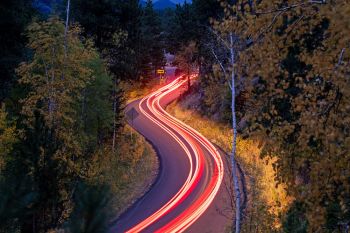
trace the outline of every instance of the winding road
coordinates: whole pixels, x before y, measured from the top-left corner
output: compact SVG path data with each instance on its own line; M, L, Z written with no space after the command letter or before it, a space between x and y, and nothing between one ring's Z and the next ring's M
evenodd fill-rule
M229 220L223 213L228 200L223 183L225 167L219 151L203 136L192 128L173 117L163 109L180 95L187 83L186 79L180 77L140 100L135 101L127 106L127 111L133 108L140 114L133 122L132 126L149 140L156 149L160 160L160 171L156 181L147 193L122 215L111 228L111 232L159 232L163 233L170 232L192 232L196 233L215 232L224 232Z

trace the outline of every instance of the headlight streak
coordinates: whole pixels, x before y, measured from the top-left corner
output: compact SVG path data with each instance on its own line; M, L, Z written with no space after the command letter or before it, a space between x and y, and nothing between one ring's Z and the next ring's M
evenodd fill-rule
M213 174L209 183L197 199L186 209L175 218L156 231L160 233L167 232L183 232L195 222L208 208L214 199L220 188L223 178L224 168L222 160L220 155L216 148L203 136L191 127L186 125L169 114L160 106L160 101L163 97L179 88L188 81L182 80L180 76L176 80L142 99L139 104L140 111L148 118L163 129L173 138L177 141L184 150L190 162L190 170L187 178L185 182L178 192L164 205L160 209L128 231L128 233L135 232L140 232L167 214L185 200L195 188L199 182L202 176L204 167L204 155L202 150L197 143L198 142L210 152L215 163ZM174 132L168 129L170 128L183 137L191 148L194 153L195 161L192 161L191 153L187 147ZM151 112L156 118L150 115L142 106L146 100L147 110ZM193 164L196 165L193 172ZM191 78L195 78L194 74Z

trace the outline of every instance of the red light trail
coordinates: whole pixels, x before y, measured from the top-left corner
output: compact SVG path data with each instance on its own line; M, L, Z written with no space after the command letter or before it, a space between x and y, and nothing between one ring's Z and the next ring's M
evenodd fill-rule
M210 154L214 162L212 165L213 173L209 181L201 192L198 198L187 207L173 219L156 231L160 233L171 232L182 232L189 228L207 209L213 201L220 188L223 179L224 169L223 163L220 155L218 151L207 139L194 129L173 117L162 108L160 103L161 99L170 93L176 91L183 85L188 82L180 77L174 81L145 97L141 100L138 107L141 113L161 128L175 140L181 146L188 158L190 167L186 181L174 196L159 209L151 215L127 231L129 233L141 232L151 225L165 216L186 200L196 188L203 177L205 166L205 156L202 147L204 147ZM147 108L142 107L145 103ZM195 78L194 74L191 78ZM183 140L180 139L179 134Z

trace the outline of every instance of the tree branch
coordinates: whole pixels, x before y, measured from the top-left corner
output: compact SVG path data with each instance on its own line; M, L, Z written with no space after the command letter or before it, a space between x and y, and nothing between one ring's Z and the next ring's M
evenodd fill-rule
M261 12L258 12L254 13L258 16L261 15L274 13L279 12L285 12L285 11L293 9L299 7L311 5L318 4L326 4L326 0L318 0L320 1L314 0L310 0L306 2L302 2L288 6L276 9L273 9Z
M225 76L226 76L226 70L222 63L219 59L213 48L211 48L211 51L213 55L219 64Z
M216 37L216 38L220 40L224 46L228 49L230 49L230 45L227 43L228 42L224 40L216 31L209 27L207 27L211 33L212 32Z
M276 21L278 16L279 16L284 12L278 12L273 18L269 25L259 33L257 37L256 42L261 40L263 35L269 31L269 29L270 31L273 25Z
M343 60L343 57L345 52L345 48L342 48L342 49L339 56L337 65L336 66L337 69L341 64Z

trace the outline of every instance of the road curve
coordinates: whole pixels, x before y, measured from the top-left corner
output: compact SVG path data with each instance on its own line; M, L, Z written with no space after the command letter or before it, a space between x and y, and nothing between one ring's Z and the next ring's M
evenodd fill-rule
M127 111L134 108L140 115L132 122L132 126L149 140L157 150L160 161L160 170L157 180L150 190L119 218L111 228L111 232L159 232L163 233L170 232L223 232L228 219L218 211L225 201L220 198L223 189L222 185L224 174L224 165L220 153L207 139L195 130L170 115L164 110L165 106L178 97L186 83L185 78L179 77L172 82L140 100L133 102L127 106Z

